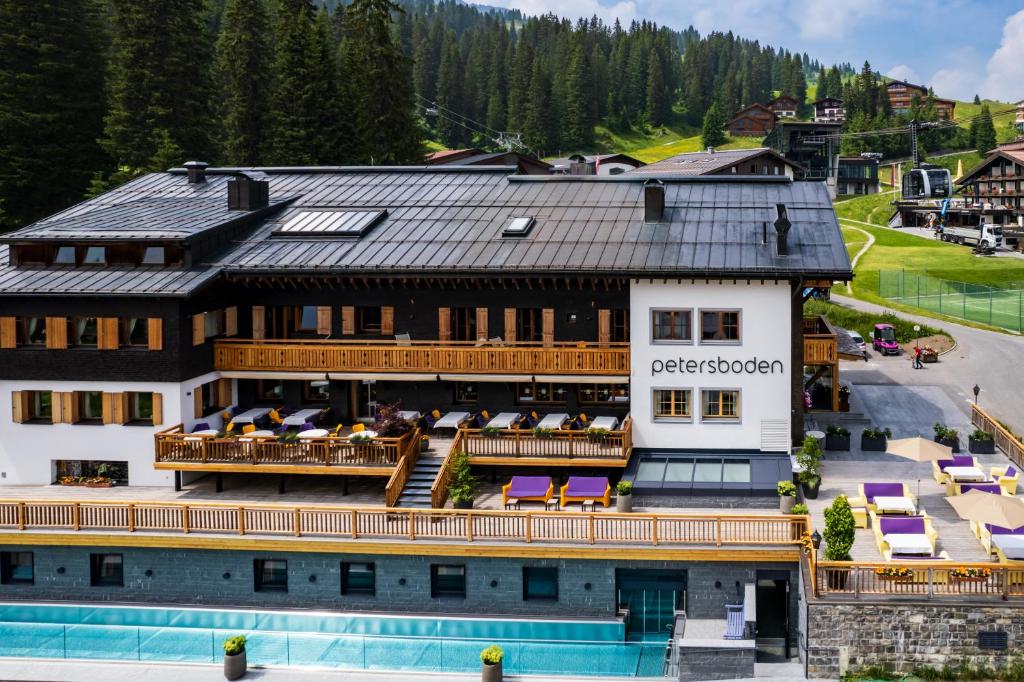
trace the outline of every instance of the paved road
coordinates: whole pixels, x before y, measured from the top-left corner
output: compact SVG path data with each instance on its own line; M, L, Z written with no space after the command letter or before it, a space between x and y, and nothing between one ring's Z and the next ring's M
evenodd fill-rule
M865 373L877 372L896 383L907 385L941 385L964 412L969 415L969 403L973 400L972 387L976 384L982 389L978 403L991 414L1008 424L1019 434L1024 434L1024 337L986 331L927 317L897 312L900 317L925 325L945 330L957 340L958 347L941 357L939 363L926 365L924 370L913 370L910 360L906 356L884 357L872 353L868 363L844 363L843 370L854 383L873 383ZM885 307L833 294L832 300L859 310L874 313L885 312Z

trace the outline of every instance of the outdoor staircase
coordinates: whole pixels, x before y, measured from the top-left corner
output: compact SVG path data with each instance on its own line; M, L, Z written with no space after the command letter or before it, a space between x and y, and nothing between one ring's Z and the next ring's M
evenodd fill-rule
M428 508L432 507L431 496L431 488L444 460L444 457L432 457L426 456L420 458L404 487L397 502L397 507L416 508Z

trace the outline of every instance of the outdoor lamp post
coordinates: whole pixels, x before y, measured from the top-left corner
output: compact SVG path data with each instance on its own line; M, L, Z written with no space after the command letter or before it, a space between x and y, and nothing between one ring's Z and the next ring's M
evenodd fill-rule
M973 391L975 405L977 405L978 401L978 397L980 393L981 389L976 383L973 387L972 391Z
M821 535L817 529L815 529L811 536L812 545L816 553L820 547L822 539Z

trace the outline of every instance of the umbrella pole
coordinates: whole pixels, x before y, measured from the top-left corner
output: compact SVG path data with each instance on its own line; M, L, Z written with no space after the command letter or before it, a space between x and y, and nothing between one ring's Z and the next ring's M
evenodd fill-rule
M917 480L917 491L916 495L917 501L917 507L918 515L920 515L921 500L920 497L920 477Z

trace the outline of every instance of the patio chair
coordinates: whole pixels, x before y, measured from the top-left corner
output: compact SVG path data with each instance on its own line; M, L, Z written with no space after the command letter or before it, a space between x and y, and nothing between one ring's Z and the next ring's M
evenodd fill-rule
M199 431L203 431L210 430L210 425L206 422L198 422L193 426L192 433Z
M949 476L944 472L946 467L954 466L961 467L978 466L977 459L971 455L954 455L951 460L941 460L932 462L933 476L936 482L943 486L949 480Z
M864 508L866 512L876 511L874 497L906 497L917 502L907 483L863 483L858 485L859 496L849 499L850 506Z
M427 430L433 429L435 424L442 417L440 410L436 409L432 409L429 413L423 415L424 422Z
M585 413L580 413L575 419L571 421L569 427L573 430L585 430L589 423L589 419Z
M365 431L367 429L363 423L355 423L352 428L352 433L357 433Z
M411 333L401 333L395 335L395 340L401 342L407 342L411 341Z
M582 502L586 500L593 500L601 503L606 508L610 506L611 498L611 488L607 477L592 477L570 476L567 483L560 487L560 503L563 510L569 502Z
M488 340L492 345L500 347L505 345L502 337L498 336L497 337L493 337Z
M540 421L537 411L532 411L525 417L525 421L528 428L535 428Z
M1012 465L1005 467L990 467L990 476L998 482L1004 489L1008 495L1015 495L1019 478L1019 471Z
M280 413L277 409L271 409L267 416L269 420L272 424L279 425L283 424L283 418Z
M876 542L881 554L885 555L891 552L888 542L884 540L885 535L892 534L922 535L927 537L931 545L933 556L935 551L938 535L932 526L931 521L926 515L909 517L878 516L871 512L873 530L876 537Z
M332 437L336 437L340 436L341 432L344 428L344 424L338 423L334 428L330 430L328 435Z
M224 429L226 433L232 433L235 427L235 423L230 421L226 424L225 429Z
M997 483L959 483L949 480L946 484L946 495L951 497L964 494L972 490L999 495L1002 494L1009 494Z
M242 427L242 433L247 434L253 432L257 430L256 424L247 424Z
M547 502L554 494L554 486L550 477L532 476L513 476L510 482L502 486L502 506L506 506L510 497L522 501L534 501Z
M490 421L491 417L487 410L481 410L476 416L474 420L476 428L483 428Z

